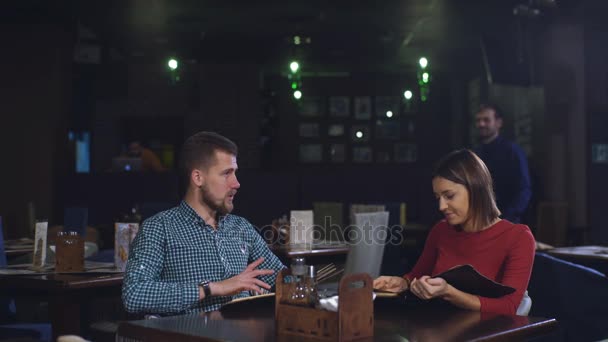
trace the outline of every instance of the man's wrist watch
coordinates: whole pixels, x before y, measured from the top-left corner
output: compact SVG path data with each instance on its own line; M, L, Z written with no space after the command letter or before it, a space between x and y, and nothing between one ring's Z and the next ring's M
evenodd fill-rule
M206 280L199 282L199 288L200 286L203 290L206 298L211 296L210 283L210 281Z

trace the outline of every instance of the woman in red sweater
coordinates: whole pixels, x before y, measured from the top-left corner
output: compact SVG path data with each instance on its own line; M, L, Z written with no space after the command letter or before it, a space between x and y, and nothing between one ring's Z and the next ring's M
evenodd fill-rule
M439 298L465 309L506 314L515 314L527 288L531 273L535 250L534 238L527 225L515 224L499 218L500 212L496 206L491 176L485 164L470 150L459 150L451 153L440 160L433 174L432 181L433 190L439 204L439 210L445 215L445 219L436 224L430 232L421 256L412 271L402 277L382 276L374 280L374 289L400 293L408 289L415 295L424 300ZM487 298L464 292L453 287L443 279L431 277L458 265L471 264L479 273L499 283L515 288L515 292L499 298Z

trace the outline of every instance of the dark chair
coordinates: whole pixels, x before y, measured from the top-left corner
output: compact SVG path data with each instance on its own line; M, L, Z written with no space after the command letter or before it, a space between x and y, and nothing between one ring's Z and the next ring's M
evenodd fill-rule
M406 233L407 225L407 204L404 202L387 202L384 204L389 214L389 223L387 231L387 237L382 266L382 275L401 276L408 272L420 255L424 244L424 240L420 241L420 238L416 235L412 235Z
M165 211L177 205L173 202L153 201L155 202L141 202L137 204L138 209L141 216L141 220L142 222L148 218L162 211ZM114 262L115 250L111 248L101 250L97 253L87 258L87 260L91 261L102 262Z
M528 289L533 302L530 316L554 317L558 320L563 339L581 341L595 341L608 337L608 305L608 278L603 274L593 269L589 268L554 257L544 253L536 253L531 279Z
M1 339L35 338L44 341L52 341L52 334L51 325L47 323L16 323L16 308L13 300L14 299L0 296L0 335ZM7 260L4 248L4 239L2 223L2 217L0 217L0 267L7 267Z
M13 320L16 311L13 299L11 298L0 296L0 322L5 322ZM0 267L7 267L7 258L5 253L4 242L3 230L2 225L2 218L0 215Z
M86 235L86 230L88 222L88 208L84 207L66 207L64 213L64 218L63 231L72 231L77 232L83 239Z

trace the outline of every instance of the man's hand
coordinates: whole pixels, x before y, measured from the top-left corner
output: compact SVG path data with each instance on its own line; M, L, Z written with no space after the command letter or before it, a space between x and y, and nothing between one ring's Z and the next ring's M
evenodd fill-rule
M418 297L426 300L439 297L446 295L449 289L449 284L442 278L431 278L428 276L424 276L413 280L410 285L410 291Z
M389 276L381 276L373 280L373 288L377 290L389 292L397 293L405 291L408 287L408 283L405 279L401 277Z
M248 265L244 271L237 275L219 282L214 282L210 283L210 288L212 296L222 296L233 295L243 291L252 291L258 294L262 294L262 288L270 290L271 286L256 278L259 276L270 275L276 271L267 269L256 269L264 260L264 258L260 258Z

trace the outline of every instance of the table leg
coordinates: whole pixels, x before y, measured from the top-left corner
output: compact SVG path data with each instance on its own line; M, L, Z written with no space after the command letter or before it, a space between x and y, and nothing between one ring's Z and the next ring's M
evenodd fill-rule
M74 295L71 296L62 294L58 294L49 301L49 314L52 326L54 340L59 336L69 334L73 334L82 336L81 325L81 306L79 302L79 297Z

